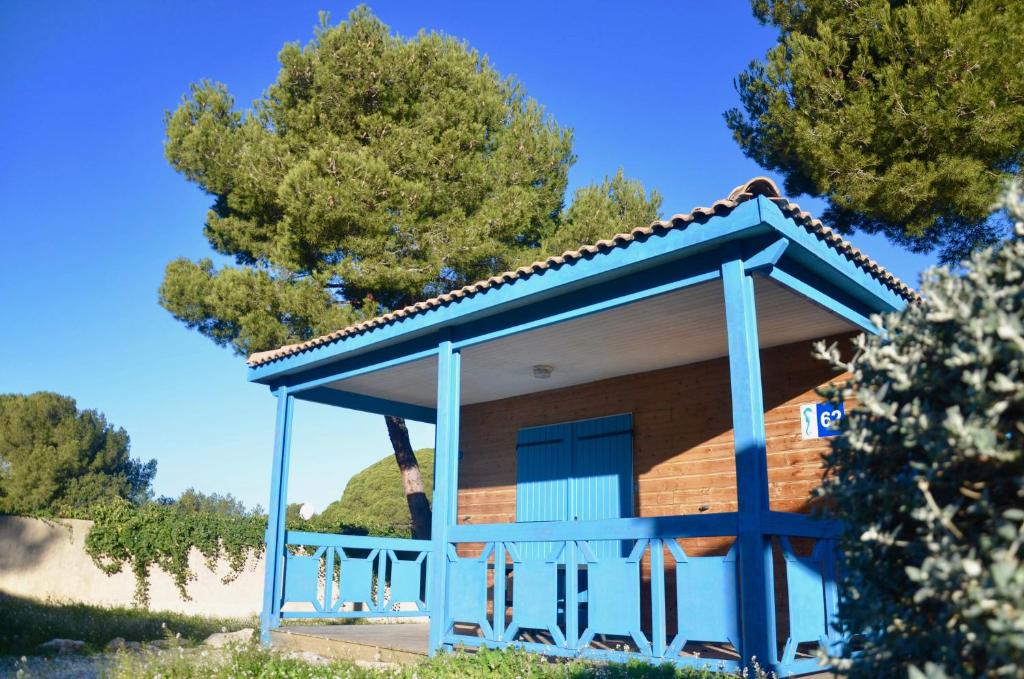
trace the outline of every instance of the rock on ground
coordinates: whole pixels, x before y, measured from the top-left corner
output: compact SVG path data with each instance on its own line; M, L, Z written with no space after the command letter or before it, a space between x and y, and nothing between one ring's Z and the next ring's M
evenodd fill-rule
M329 664L330 660L310 651L293 651L285 654L284 657L291 659L296 659L315 666L320 666Z
M378 661L354 660L354 664L363 669L382 671L395 671L399 670L401 666L397 663Z
M41 644L36 649L39 654L53 654L64 655L80 653L85 649L85 641L55 638Z
M127 641L121 637L116 637L108 642L105 647L105 650L109 652L126 651L139 651L143 649L143 643L136 641Z
M221 648L227 645L232 644L248 643L253 638L255 631L253 628L244 628L235 632L223 632L210 635L203 643L208 646L215 648Z

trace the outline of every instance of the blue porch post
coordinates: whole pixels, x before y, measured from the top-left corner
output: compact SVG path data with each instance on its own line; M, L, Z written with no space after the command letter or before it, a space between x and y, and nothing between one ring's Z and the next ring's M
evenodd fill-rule
M268 525L265 537L265 573L264 594L261 618L261 639L264 644L269 643L271 630L279 626L283 592L283 581L286 499L294 398L285 387L281 387L276 394L278 400L269 507Z
M745 270L740 248L736 246L721 265L727 328L729 364L737 485L738 515L737 545L741 610L741 653L744 664L748 665L755 656L762 667L771 667L776 660L774 606L770 539L762 532L762 518L768 511L766 443L759 346L753 280Z
M430 574L430 600L429 652L432 656L439 650L449 627L447 583L448 579L448 543L449 529L456 524L457 500L460 398L461 386L461 354L454 350L450 336L446 334L440 342L438 354L437 413L435 435L435 473L433 497L431 536L433 557Z

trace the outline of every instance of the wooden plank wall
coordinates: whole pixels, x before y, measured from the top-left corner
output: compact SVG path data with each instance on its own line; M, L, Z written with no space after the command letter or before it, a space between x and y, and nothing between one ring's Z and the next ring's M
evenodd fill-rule
M637 517L736 511L736 486L727 362L725 358L464 407L461 422L458 522L474 524L512 522L515 518L515 434L520 428L630 412L634 417L634 479ZM807 512L811 493L821 478L820 456L827 448L827 439L801 440L798 404L819 401L815 388L845 378L812 357L810 341L762 350L762 359L771 509L783 511ZM834 338L848 345L848 338Z
M516 432L521 428L629 412L633 413L635 509L637 517L736 511L736 482L727 362L725 358L464 407L461 422L458 523L498 523L515 521L515 484ZM762 350L762 362L771 509L779 511L806 512L811 508L811 493L821 479L821 456L828 444L826 439L801 440L798 405L821 400L814 391L827 383L848 378L811 356L811 341ZM774 574L780 648L788 628L785 565L776 548ZM686 539L678 541L690 556L725 555L735 538L731 537ZM675 635L676 621L674 559L665 553L668 633ZM650 633L650 559L643 558L641 596L645 631ZM463 556L477 555L483 545L461 545L459 551ZM849 346L849 336L827 339L843 346ZM810 547L798 544L802 553Z

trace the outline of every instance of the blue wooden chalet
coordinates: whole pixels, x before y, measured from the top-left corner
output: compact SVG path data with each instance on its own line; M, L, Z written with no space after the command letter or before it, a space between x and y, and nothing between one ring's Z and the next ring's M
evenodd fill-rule
M262 629L265 641L283 618L428 616L430 652L454 648L519 646L547 655L739 668L754 658L784 675L821 671L812 651L844 642L829 623L840 603L835 582L837 521L813 519L806 503L787 503L787 489L813 487L830 420L842 415L814 410L815 369L811 341L877 331L871 315L898 310L916 297L912 290L781 195L770 180L758 177L712 205L475 284L328 335L250 357L249 380L269 386L277 401ZM434 423L437 431L431 540L393 539L287 531L283 522L295 399Z

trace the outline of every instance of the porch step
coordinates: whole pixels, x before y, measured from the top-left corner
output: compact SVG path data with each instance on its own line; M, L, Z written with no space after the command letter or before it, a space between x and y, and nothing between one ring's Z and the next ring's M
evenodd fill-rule
M429 625L425 623L393 623L385 624L317 625L283 626L271 632L271 644L273 648L284 651L311 652L326 658L373 663L411 664L420 662L427 657Z

